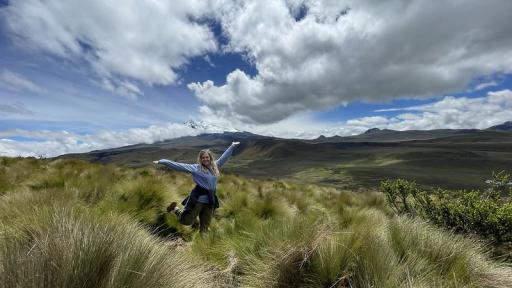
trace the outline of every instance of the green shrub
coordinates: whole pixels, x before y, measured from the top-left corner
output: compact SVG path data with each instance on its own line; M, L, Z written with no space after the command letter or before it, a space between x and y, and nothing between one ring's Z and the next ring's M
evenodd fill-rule
M504 171L500 171L498 172L493 172L492 179L485 182L490 186L484 192L484 197L493 199L499 201L502 197L507 196L512 197L512 176Z
M395 180L386 180L381 183L381 188L384 193L386 197L387 202L394 211L399 214L415 214L416 210L412 203L410 199L415 197L419 192L415 182L411 182L404 179L399 179Z
M467 191L463 190L453 191L441 189L436 189L428 193L417 188L414 183L403 179L383 181L381 187L388 203L395 212L399 214L418 215L438 225L458 231L477 234L499 242L512 241L512 199L501 197L504 193L504 187L501 183L511 178L508 174L500 173L494 173L494 180L490 181L490 187L485 191Z

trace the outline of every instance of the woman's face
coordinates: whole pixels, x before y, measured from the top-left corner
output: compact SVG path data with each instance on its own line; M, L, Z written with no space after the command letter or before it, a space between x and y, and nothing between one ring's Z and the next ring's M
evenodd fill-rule
M208 153L203 153L200 158L201 162L202 165L208 167L210 166L210 157Z

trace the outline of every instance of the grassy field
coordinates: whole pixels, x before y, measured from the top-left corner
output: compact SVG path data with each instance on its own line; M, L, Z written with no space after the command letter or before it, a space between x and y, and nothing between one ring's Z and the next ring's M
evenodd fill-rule
M183 198L193 186L190 175L152 167L133 169L122 166L92 164L76 160L40 160L28 158L0 158L0 283L5 287L512 287L512 266L491 259L489 248L485 243L445 231L421 221L394 215L386 205L383 193L364 191L354 192L329 187L278 181L253 180L228 174L222 176L218 186L218 194L221 204L209 232L199 235L197 228L179 225L175 216L163 212L169 201ZM388 164L386 158L374 162Z
M365 147L352 147L348 149L342 149L334 147L293 154L288 158L279 158L271 157L254 160L252 156L247 157L242 153L225 167L231 172L245 176L261 179L273 178L274 174L283 179L305 183L328 185L345 189L356 190L362 188L367 190L378 186L381 181L390 178L404 178L413 180L423 186L436 187L451 189L481 189L485 187L485 182L494 171L506 170L512 168L512 152L504 151L493 151L491 147L486 147L490 151L478 150L462 150L457 147L446 148L438 147L420 147L404 146L382 147L369 146Z

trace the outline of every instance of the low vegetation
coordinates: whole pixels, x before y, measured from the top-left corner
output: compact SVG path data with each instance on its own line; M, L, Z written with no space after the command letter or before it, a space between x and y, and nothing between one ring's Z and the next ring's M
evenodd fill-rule
M418 218L397 215L388 207L384 194L375 192L353 193L332 188L275 181L258 181L223 174L217 190L221 205L207 234L199 234L196 228L179 225L174 216L164 212L169 201L183 198L193 186L190 176L162 169L132 169L109 165L97 165L75 160L40 160L29 158L0 158L0 282L6 287L322 287L512 287L512 267L490 259L488 247L481 241L443 230Z
M474 190L470 191L460 190L454 191L437 188L432 191L421 190L415 183L402 179L382 181L381 187L385 194L387 201L396 213L422 217L434 224L460 232L476 234L486 238L497 243L512 242L512 185L510 175L502 171L494 174L492 180L487 181L489 187L483 191Z

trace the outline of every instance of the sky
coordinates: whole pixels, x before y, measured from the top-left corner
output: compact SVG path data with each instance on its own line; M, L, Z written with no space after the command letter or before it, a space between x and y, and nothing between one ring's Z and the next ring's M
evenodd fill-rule
M396 0L381 1L371 0L130 0L120 1L0 0L0 156L54 156L156 141L207 132L244 131L277 137L311 139L319 136L356 135L372 128L401 130L420 129L483 129L512 119L512 0L454 0L450 1ZM204 128L194 129L183 123L194 121Z

